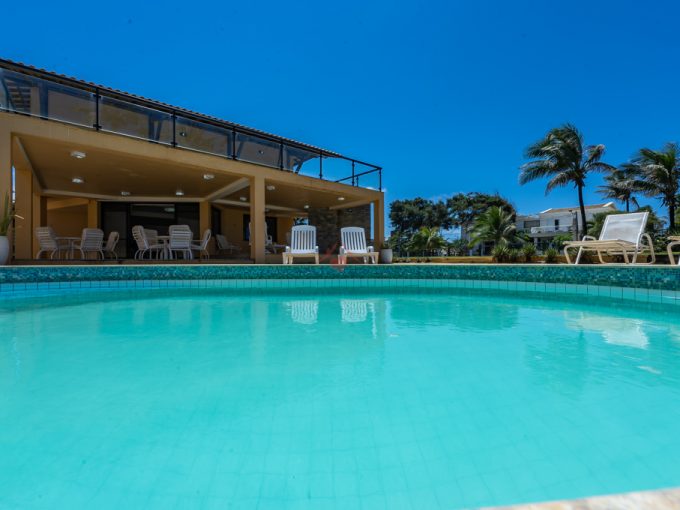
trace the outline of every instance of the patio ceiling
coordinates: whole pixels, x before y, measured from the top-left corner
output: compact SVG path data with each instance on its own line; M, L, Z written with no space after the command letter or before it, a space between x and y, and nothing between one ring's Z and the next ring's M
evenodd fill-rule
M17 144L27 155L37 179L46 195L91 198L102 200L161 200L188 201L207 200L226 205L245 207L249 206L249 191L248 180L242 175L217 171L166 160L158 160L100 148L77 146L66 142L23 135L17 138ZM306 204L313 208L320 208L349 206L366 198L361 189L336 184L337 190L321 189L292 185L267 179L265 195L267 206L281 211L304 212ZM85 154L85 158L79 159L72 155L74 150ZM83 179L83 183L73 183L74 178ZM210 174L213 178L205 179L204 174ZM129 196L122 196L120 192L128 192ZM182 192L181 196L175 195L178 190Z

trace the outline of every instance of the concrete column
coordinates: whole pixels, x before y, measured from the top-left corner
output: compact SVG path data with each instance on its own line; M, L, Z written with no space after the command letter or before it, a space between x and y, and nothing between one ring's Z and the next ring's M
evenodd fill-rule
M380 250L384 241L385 235L384 212L384 198L382 195L381 198L373 202L373 224L374 243L375 245L373 249Z
M35 192L38 188L38 184L34 181L32 203L32 256L34 257L39 250L39 246L37 238L35 236L35 231L37 227L43 226L47 226L47 198L43 196L39 193Z
M256 263L261 264L265 262L265 189L264 178L260 176L250 177L250 239L251 257Z
M32 247L33 232L32 228L33 220L32 222L33 208L32 204L33 196L33 184L34 178L31 170L18 164L15 168L15 209L17 217L15 221L14 241L15 245L15 259L31 259L33 254Z
M87 228L99 228L99 221L100 211L99 202L95 200L89 200L87 206Z
M195 234L193 237L197 239L202 238L204 232L208 229L212 229L211 219L211 203L207 201L203 201L199 203L199 226L200 232ZM208 248L209 253L213 253L212 247L213 245L212 236ZM215 234L215 232L211 232L213 237Z
M0 127L0 208L4 207L5 196L7 195L11 198L12 172L11 141L11 134L8 129Z

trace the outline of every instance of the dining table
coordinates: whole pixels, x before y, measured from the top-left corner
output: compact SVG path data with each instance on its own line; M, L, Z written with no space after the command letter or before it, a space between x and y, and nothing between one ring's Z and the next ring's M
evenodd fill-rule
M67 260L74 260L74 253L75 243L81 240L81 236L58 236L56 238L57 242L66 242L68 245Z

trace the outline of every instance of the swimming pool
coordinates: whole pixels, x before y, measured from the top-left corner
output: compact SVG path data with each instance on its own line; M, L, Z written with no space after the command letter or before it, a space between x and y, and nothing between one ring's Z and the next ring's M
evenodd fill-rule
M680 365L680 329L677 305L615 301L589 296L550 295L499 289L438 288L434 285L420 288L266 288L250 292L224 288L111 289L4 300L0 305L0 507L17 508L226 508L458 508L566 498L680 485Z

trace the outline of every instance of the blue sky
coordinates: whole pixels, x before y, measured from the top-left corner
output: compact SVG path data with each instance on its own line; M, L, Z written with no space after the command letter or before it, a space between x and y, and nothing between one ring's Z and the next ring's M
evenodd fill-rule
M678 137L680 116L677 21L680 15L680 4L673 1L640 2L635 0L547 2L541 0L471 1L436 2L163 2L69 3L70 9L57 2L31 3L31 15L16 1L3 7L4 19L25 21L4 23L0 49L1 56L107 85L318 145L383 166L387 200L417 196L444 197L459 191L499 192L512 200L521 212L533 212L552 206L575 205L576 192L569 188L545 196L543 182L520 187L516 180L524 148L550 128L569 121L578 125L589 143L606 143L608 163L623 163L641 146L657 147ZM586 191L587 202L599 202L594 177Z

